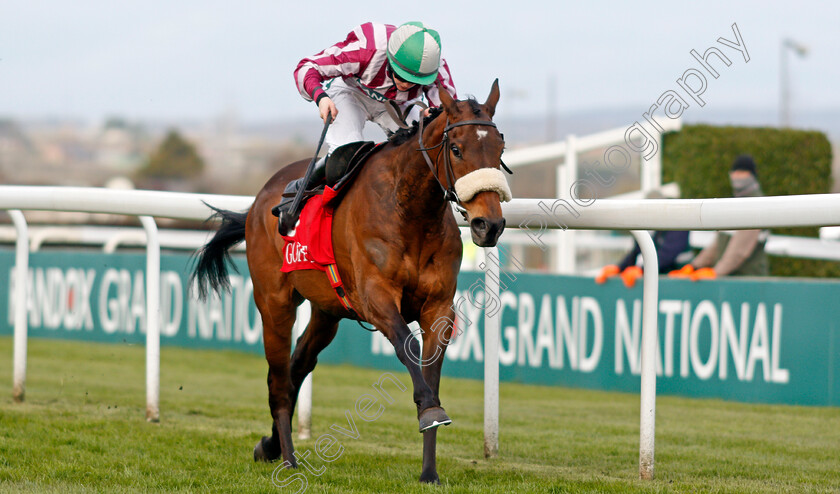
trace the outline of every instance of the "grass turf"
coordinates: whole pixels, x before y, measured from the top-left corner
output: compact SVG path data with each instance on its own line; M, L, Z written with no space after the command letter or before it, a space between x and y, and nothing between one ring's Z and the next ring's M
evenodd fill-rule
M382 492L803 492L840 492L840 409L754 405L659 396L657 405L656 480L638 481L639 401L638 395L513 384L501 385L500 457L483 459L483 389L481 381L443 379L441 399L454 423L438 433L438 469L443 486L436 487L418 484L422 446L410 390L402 392L390 387L395 402L380 401L385 408L380 417L369 422L360 419L354 404L384 372L343 366L319 366L314 375L313 439L295 442L298 453L312 452L309 458L320 476L303 468L295 472L277 470L275 479L281 483L296 472L308 480L307 492L355 493ZM270 429L265 380L267 366L261 357L233 352L203 351L163 347L161 361L161 423L145 423L145 359L143 346L98 344L30 339L26 403L11 402L12 338L0 336L0 383L8 383L0 401L0 491L102 492L303 492L297 481L282 489L271 481L277 465L252 462L252 446ZM314 457L316 439L327 432L340 441L341 456L328 464ZM329 429L333 423L348 429L347 411L353 416L359 437L354 440ZM405 386L411 386L406 372L396 375ZM338 454L338 443L327 452Z

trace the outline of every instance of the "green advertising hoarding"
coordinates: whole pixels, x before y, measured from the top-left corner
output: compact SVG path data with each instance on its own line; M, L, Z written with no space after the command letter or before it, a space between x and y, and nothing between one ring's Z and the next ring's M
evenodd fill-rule
M658 310L657 387L658 393L757 402L837 406L840 402L838 333L840 282L768 279L731 279L697 282L662 278ZM636 392L639 388L642 287L628 289L616 279L599 286L590 278L504 272L500 298L484 300L483 273L461 273L455 304L458 314L455 337L449 345L443 370L445 375L478 379L483 378L483 312L501 312L500 379L506 381ZM30 336L108 342L145 343L145 257L141 254L72 253L57 250L31 253L27 305ZM161 344L239 350L262 354L262 325L252 299L252 287L244 257L234 258L240 274L232 273L232 292L200 302L189 291L189 255L164 255L161 260ZM369 333L354 322L344 321L333 344L324 351L319 361L388 369L404 369L387 340L378 333ZM0 301L7 309L0 323L0 334L12 334L13 251L0 249ZM296 331L309 319L304 306L300 310Z

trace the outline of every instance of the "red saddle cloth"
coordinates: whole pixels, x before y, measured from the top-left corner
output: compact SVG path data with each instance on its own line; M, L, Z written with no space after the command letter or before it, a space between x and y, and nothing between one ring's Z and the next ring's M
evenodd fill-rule
M336 265L332 242L332 225L334 209L324 205L337 195L337 191L326 185L323 194L314 196L308 199L299 217L299 221L294 230L287 236L282 236L285 242L284 251L284 259L281 271L286 272L301 270L313 269L325 272L341 304L355 315L355 311L347 297Z
M328 186L325 186L324 193L309 198L300 214L298 223L288 236L282 236L285 242L282 272L288 272L306 269L316 269L322 271L326 271L329 265L335 264L335 260L332 243L332 224L334 209L323 206L336 196L337 192Z

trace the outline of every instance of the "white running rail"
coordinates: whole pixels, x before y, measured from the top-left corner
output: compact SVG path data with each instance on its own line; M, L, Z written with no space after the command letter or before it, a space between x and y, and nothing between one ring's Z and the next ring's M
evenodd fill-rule
M580 208L579 215L564 214L564 210L554 207L559 199L522 199L503 204L503 211L509 227L524 228L535 242L550 230L565 226L570 229L609 229L630 230L639 242L646 265L656 265L655 251L647 230L719 230L807 226L840 226L840 194L815 195L727 199L669 200L599 200ZM240 211L249 207L254 198L243 196L220 196L148 191L117 191L97 188L0 186L0 210L36 210L69 211L202 220L211 213L205 202L219 208ZM644 275L641 372L640 429L640 478L651 479L654 471L655 377L654 357L657 327L658 277L652 270ZM485 452L490 455L498 452L498 360L489 357L485 363ZM27 276L18 274L16 278L16 295L14 387L23 399L25 371L26 334L22 292ZM147 394L147 419L157 420L159 389L159 331L147 331L147 367ZM17 250L17 273L23 273L28 259L25 225L22 214L11 212L20 233ZM499 321L488 321L485 330L485 355L497 356L499 341ZM493 280L499 280L498 263L488 263L485 282L493 290L499 289ZM150 255L146 270L159 268L159 257L156 264L152 256L160 256L155 235L147 230L150 239L149 250L158 250ZM158 286L147 282L147 300L156 299L146 307L150 312L158 309ZM148 316L147 321L157 320Z

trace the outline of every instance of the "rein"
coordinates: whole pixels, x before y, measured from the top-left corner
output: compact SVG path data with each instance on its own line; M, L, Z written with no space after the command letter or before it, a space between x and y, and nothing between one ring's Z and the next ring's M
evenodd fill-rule
M467 220L467 211L463 206L461 200L455 190L455 184L456 180L452 168L448 150L449 144L449 139L448 132L455 127L470 125L489 126L495 128L497 127L494 122L485 120L467 120L450 124L447 117L447 124L443 132L443 138L439 144L431 147L425 147L423 140L423 118L419 119L418 140L420 149L426 162L444 194L444 200L452 202L459 213ZM437 171L437 163L432 163L428 151L439 148L441 146L441 151L438 155L437 160L440 160L441 155L444 155L444 167L446 186L441 180ZM504 168L510 173L512 172L503 164Z

